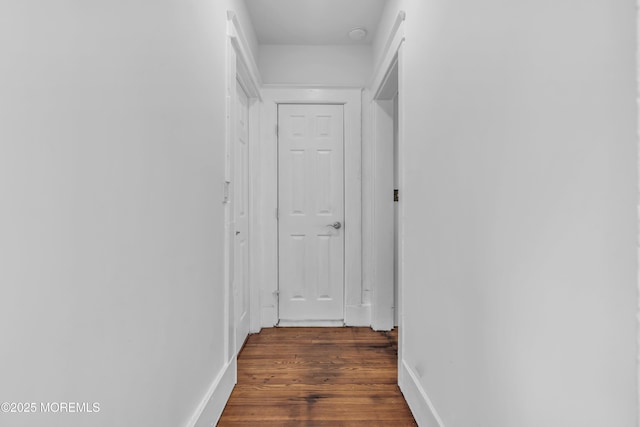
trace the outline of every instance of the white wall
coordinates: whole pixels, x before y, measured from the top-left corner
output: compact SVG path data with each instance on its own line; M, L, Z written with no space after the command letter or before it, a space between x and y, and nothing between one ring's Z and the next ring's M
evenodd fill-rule
M404 117L405 188L401 189L405 212L404 307L404 360L447 427L565 427L636 426L636 206L635 2L603 1L451 1L389 0L380 34L385 35L399 8L406 11L405 83L400 102Z
M372 69L372 50L370 46L362 45L301 46L295 45L259 45L258 65L264 84L313 84L329 86L358 87L364 87L368 82Z
M225 123L225 32L227 7L243 8L242 1L206 2L181 0L88 2L10 1L0 3L0 120L0 320L2 379L0 383L0 402L99 402L98 414L0 414L0 424L15 426L185 426L226 362L224 355L223 210L222 193Z

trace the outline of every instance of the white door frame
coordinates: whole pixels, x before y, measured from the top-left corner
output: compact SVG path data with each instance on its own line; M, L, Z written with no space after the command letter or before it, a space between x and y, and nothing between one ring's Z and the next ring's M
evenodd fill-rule
M371 256L373 262L370 269L372 281L372 329L377 330L391 330L395 325L394 287L395 282L394 267L395 250L394 239L395 234L394 225L394 204L393 200L394 184L394 114L394 101L390 92L379 98L374 98L371 104L371 110L373 125L372 149L371 158L373 172L370 180L371 184L371 199L372 210L371 219L372 229L370 234ZM385 81L387 85L395 87L390 90L395 91L397 85L396 74L391 78Z
M276 133L278 104L344 104L344 119L345 214L344 221L345 243L345 316L344 323L349 326L370 326L370 306L365 304L362 285L362 247L361 194L361 111L362 89L345 88L304 87L278 86L263 86L262 94L263 104L261 117L260 166L260 208L262 240L264 245L260 292L260 315L262 327L274 327L278 322L278 225L276 216L278 187L277 150L277 137Z
M227 11L227 62L226 85L226 123L224 191L225 215L225 241L224 246L225 268L225 340L225 354L229 361L235 360L237 344L235 343L236 331L233 295L233 280L234 262L233 257L235 234L233 200L233 148L237 137L236 133L237 111L235 107L237 103L237 83L238 81L248 96L249 108L249 168L252 172L256 167L259 154L260 94L260 77L256 63L250 52L249 46L236 15L233 11ZM256 227L256 213L255 200L257 175L249 174L249 225L249 267L250 311L250 332L258 332L260 327L255 325L259 320L255 314L257 310L258 296L253 283L256 276L256 268L254 261L258 245L253 231Z
M369 107L371 120L372 144L369 167L371 171L367 181L371 186L368 190L372 196L370 204L372 213L367 230L367 243L372 246L372 253L367 259L364 268L373 272L371 282L372 328L378 330L388 330L394 327L393 304L393 252L389 253L389 245L392 245L393 227L393 210L382 215L377 215L376 209L379 205L375 199L392 197L390 183L382 183L376 179L377 168L384 162L385 169L393 171L393 122L393 118L383 111L392 101L377 101L391 98L383 93L389 86L389 79L395 77L397 71L398 104L397 108L399 188L404 189L404 95L405 91L404 74L404 60L403 47L405 40L404 24L406 16L404 11L400 11L389 33L370 86L370 102ZM398 310L399 340L398 348L399 382L402 388L404 375L403 362L403 318L404 226L404 209L403 196L401 192L398 204L399 227L398 232L398 272L397 276L398 298L396 310ZM390 152L390 156L376 158L376 154ZM376 244L376 240L385 239L381 244ZM392 175L388 179L394 180Z

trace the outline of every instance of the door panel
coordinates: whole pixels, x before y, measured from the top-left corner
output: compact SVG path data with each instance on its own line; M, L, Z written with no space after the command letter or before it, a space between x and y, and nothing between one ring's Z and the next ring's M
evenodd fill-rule
M249 126L248 120L249 116L247 95L241 86L237 83L236 134L233 155L234 178L233 186L234 221L235 225L234 258L234 310L236 322L236 352L240 350L249 332L249 247L248 242L249 235L248 216L249 194Z
M311 321L342 320L344 316L344 234L342 225L344 217L344 152L343 105L291 105L281 104L278 108L279 179L278 188L279 237L279 318L284 321ZM337 222L341 223L339 229L329 226Z

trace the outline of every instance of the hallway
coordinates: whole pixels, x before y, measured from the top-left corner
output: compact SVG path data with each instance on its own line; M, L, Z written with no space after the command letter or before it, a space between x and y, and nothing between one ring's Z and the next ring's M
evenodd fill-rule
M231 427L259 425L263 427L338 426L348 427L365 426L417 426L397 385L397 330L390 332L375 332L368 328L271 328L250 336L238 359L238 382L218 424L219 427Z
M164 427L352 425L459 427L639 427L639 280L638 7L632 1L378 0L168 0L96 1L0 0L0 322L2 377L0 392L0 427ZM302 283L316 288L315 302L337 301L330 315L301 319L282 310L283 303L306 299ZM286 105L342 105L342 123L332 108L304 116ZM361 327L387 331L397 325L399 332L397 356L388 337ZM343 329L280 329L285 320L297 325L351 326ZM97 412L28 411L50 407L95 408ZM286 214L293 220L313 218L298 229L280 227ZM327 143L312 145L303 132Z

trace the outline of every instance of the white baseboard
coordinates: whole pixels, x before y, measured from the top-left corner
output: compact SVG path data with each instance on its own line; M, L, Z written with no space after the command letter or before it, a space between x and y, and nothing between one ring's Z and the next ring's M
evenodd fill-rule
M399 386L409 406L418 425L422 427L445 427L426 392L421 385L415 373L403 360L401 364L402 371L399 376L400 380Z
M234 357L230 362L226 364L214 381L210 388L195 412L187 427L214 427L217 423L223 411L236 382L236 358Z
M346 326L362 327L366 327L371 326L371 306L367 304L368 305L350 305L346 306L345 321Z

